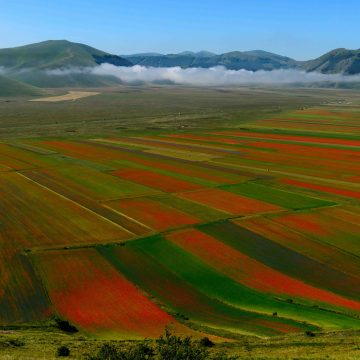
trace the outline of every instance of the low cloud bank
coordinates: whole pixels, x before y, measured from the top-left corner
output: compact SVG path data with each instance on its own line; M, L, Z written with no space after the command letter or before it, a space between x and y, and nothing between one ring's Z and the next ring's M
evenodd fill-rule
M97 75L115 76L117 78L126 83L168 83L199 86L231 86L251 84L283 84L310 83L329 82L333 83L346 82L360 82L360 75L324 74L313 72L307 72L293 69L287 70L282 69L269 71L262 70L258 71L238 70L229 70L221 66L210 68L193 68L183 69L180 67L162 68L146 67L137 65L130 67L119 67L105 63L93 68L79 69L66 69L47 71L48 75L64 75L86 73Z

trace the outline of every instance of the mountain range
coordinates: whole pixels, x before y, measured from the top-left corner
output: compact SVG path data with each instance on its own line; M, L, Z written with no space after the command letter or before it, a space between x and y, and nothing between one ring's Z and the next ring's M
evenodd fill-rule
M120 80L112 76L105 76L86 73L73 73L69 71L64 71L59 74L53 73L60 69L65 70L72 68L83 68L94 67L100 64L107 63L117 66L127 66L140 65L150 67L171 67L178 66L184 68L198 67L209 68L216 66L222 66L232 70L238 70L242 69L254 71L262 70L293 69L330 74L336 73L349 74L360 74L360 50L335 49L316 59L305 61L297 61L288 57L260 50L248 51L243 52L235 51L222 54L216 54L206 51L195 52L187 51L176 54L147 53L128 55L116 55L105 52L86 45L63 40L50 40L44 42L12 48L0 49L0 65L1 75L0 84L4 89L5 75L9 84L11 79L16 81L16 86L12 82L12 88L20 85L21 82L31 86L44 87L53 87L80 86L84 87L99 86L112 86L120 83ZM34 92L35 88L27 89Z

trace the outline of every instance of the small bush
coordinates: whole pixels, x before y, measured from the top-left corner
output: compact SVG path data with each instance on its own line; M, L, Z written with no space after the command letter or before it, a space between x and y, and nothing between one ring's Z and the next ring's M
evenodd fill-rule
M25 345L25 342L19 339L12 339L8 341L8 345L12 347L21 347Z
M58 348L56 354L59 357L68 357L70 355L70 351L68 347L64 346L62 346Z
M77 333L78 331L78 330L75 326L71 325L67 320L57 319L59 318L55 319L56 325L59 329L65 332L70 333Z
M136 345L129 348L120 349L116 346L112 344L104 344L100 349L98 353L94 356L87 355L89 356L85 357L89 360L149 360L154 358L154 352L152 348L145 343L141 343Z
M200 340L200 345L204 347L213 347L215 344L207 337L205 337Z
M198 343L194 342L190 337L182 338L172 334L169 329L165 329L165 335L160 337L156 342L157 344L157 352L159 359L164 360L203 360L209 358L209 354L207 350L202 346Z
M167 328L164 335L157 339L154 346L154 342L144 342L132 345L125 345L121 348L114 343L108 343L103 345L95 355L86 355L86 360L172 360L204 360L208 359L217 360L235 360L235 357L230 357L224 353L219 353L211 356L207 348L214 346L214 344L209 338L205 337L199 341L194 340L190 337L183 338L172 334L170 330Z

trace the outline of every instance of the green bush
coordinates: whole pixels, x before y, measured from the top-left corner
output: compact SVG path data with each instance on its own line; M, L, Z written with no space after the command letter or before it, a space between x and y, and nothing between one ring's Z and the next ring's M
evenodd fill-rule
M201 360L209 358L209 354L207 350L197 342L194 342L190 337L182 338L172 334L169 329L166 329L164 336L162 336L156 341L157 345L157 352L159 359L164 360Z
M58 348L56 353L58 357L68 357L70 355L70 351L68 347L64 346L62 346Z
M227 356L226 353L218 353L211 356L207 348L215 346L215 345L209 338L205 337L199 341L194 340L190 337L183 338L172 334L170 330L166 328L165 334L156 340L155 344L152 342L143 342L132 345L125 345L122 347L118 346L114 343L109 343L102 345L97 354L93 355L87 355L86 360L171 360L204 360L208 359L219 360L234 360L237 358Z
M85 357L89 360L149 360L154 358L154 352L152 348L145 343L142 343L135 345L125 349L120 349L116 346L112 344L104 344L100 349L98 353L94 356L87 355L89 356Z
M57 318L56 317L55 322L57 327L61 330L68 333L74 333L78 332L78 329L74 326L70 324L67 320L64 320Z

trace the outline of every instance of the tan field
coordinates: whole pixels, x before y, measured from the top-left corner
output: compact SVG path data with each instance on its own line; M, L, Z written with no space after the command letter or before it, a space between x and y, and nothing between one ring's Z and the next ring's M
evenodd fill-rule
M100 94L99 92L95 92L75 91L69 91L68 94L57 96L48 97L35 99L30 100L30 101L37 102L55 102L70 101L74 101L83 98Z

